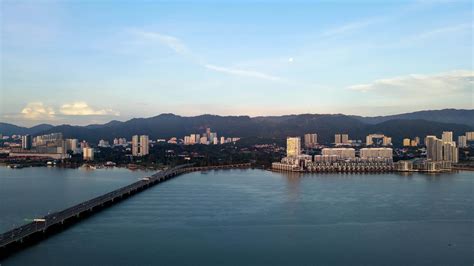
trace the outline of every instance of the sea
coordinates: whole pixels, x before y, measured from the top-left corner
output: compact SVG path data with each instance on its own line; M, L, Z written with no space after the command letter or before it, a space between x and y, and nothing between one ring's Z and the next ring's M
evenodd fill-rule
M474 172L463 171L439 174L399 174L395 173L359 174L336 173L326 174L297 174L279 173L256 169L237 169L188 173L157 185L75 224L64 231L8 257L0 265L249 265L474 265ZM149 174L144 171L132 171L124 168L90 169L86 168L70 169L47 167L15 169L0 167L0 231L5 231L51 212L60 210L131 183Z

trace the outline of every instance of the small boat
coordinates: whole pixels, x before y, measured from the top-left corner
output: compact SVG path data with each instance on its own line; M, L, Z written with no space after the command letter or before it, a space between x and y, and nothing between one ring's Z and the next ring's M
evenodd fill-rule
M135 170L138 169L138 165L134 164L129 164L128 163L127 168L131 170Z

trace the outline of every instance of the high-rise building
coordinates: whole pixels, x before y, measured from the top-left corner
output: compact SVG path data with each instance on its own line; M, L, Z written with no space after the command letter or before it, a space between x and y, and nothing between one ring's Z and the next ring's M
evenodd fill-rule
M348 134L341 134L341 140L342 144L349 144L349 138Z
M207 136L203 136L200 138L200 142L198 143L203 144L207 145L208 144L208 140Z
M411 140L408 138L404 138L403 141L403 146L407 147L410 146L411 146Z
M123 146L127 146L128 144L126 138L119 138L118 140L118 144Z
M342 139L341 134L335 134L335 142L334 140L335 145L343 144L342 143Z
M98 144L98 147L108 147L110 146L108 141L101 139Z
M416 136L418 137L414 137L416 138L414 139L416 143L416 145L414 146L421 145L422 144L420 138L421 137Z
M461 148L466 148L467 146L467 138L466 136L462 136L462 135L458 137L458 147Z
M66 139L66 150L70 151L77 152L78 143L78 139Z
M213 143L214 138L217 138L217 133L215 132L211 132L209 135L209 139L208 137L209 142L212 142Z
M210 139L211 135L211 129L210 128L206 128L206 135L207 139Z
M132 155L135 156L139 156L139 137L138 135L134 135L133 137L132 135Z
M443 141L439 139L435 136L427 136L425 139L427 158L428 160L435 161L442 161L443 159Z
M451 131L444 131L442 134L442 139L443 143L448 143L453 142L453 132Z
M217 136L213 138L213 144L215 145L219 144L219 140L218 140Z
M184 145L189 145L192 143L190 141L191 137L189 136L184 136Z
M144 156L148 154L149 154L149 138L147 135L143 135L139 136L138 135L134 135L132 138L132 155L135 156Z
M288 137L287 140L287 157L295 157L301 154L301 138L299 137Z
M391 160L393 159L393 151L391 148L387 148L383 147L384 148L362 148L360 151L360 158L366 160L374 159Z
M314 148L316 146L317 142L317 134L313 133L314 134L305 134L304 137L304 144L306 148Z
M187 139L188 139L187 144L191 145L194 144L194 134L190 134L192 135L189 135Z
M369 134L366 138L366 145L369 146L388 146L392 144L392 140L391 137L386 136L382 134Z
M63 134L61 133L52 133L44 135L36 136L34 141L36 146L48 145L49 144L58 142L63 140Z
M28 134L23 136L22 137L22 149L29 150L32 148L32 136Z
M465 135L467 139L467 141L473 141L474 139L474 132L466 132Z
M87 147L83 148L83 159L86 160L90 161L94 160L94 149L92 148Z
M458 149L456 146L455 142L447 142L443 143L443 161L449 161L447 162L457 163L458 161Z
M355 157L355 150L352 148L326 148L322 149L322 155L325 156L336 156L341 159L354 159Z
M149 137L146 135L141 135L140 138L140 155L143 156L148 155L149 153Z
M84 139L80 144L80 148L82 149L88 147L89 147L88 141L87 143Z
M225 137L223 136L221 136L220 140L220 144L225 144Z

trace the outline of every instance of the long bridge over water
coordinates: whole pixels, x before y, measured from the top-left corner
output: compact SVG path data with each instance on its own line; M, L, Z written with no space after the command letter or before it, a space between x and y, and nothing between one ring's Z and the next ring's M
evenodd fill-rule
M14 252L37 242L51 235L61 231L73 224L80 221L101 210L117 203L152 186L170 179L184 173L222 169L243 168L251 167L249 163L245 164L237 164L199 167L195 167L190 164L181 165L170 169L158 172L150 176L128 185L92 199L60 211L46 215L20 227L15 228L0 235L0 259L5 257Z

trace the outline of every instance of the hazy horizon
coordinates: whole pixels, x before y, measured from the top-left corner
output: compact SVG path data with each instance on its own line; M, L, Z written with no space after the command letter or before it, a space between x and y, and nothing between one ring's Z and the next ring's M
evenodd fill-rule
M473 109L472 81L474 77L472 65L473 52L473 10L471 1L422 1L378 3L360 1L354 2L263 2L235 1L220 3L211 1L143 2L1 1L1 58L0 121L25 126L44 123L81 125L105 123L112 120L125 121L135 117L151 117L164 112L190 116L203 114L265 116L310 113L340 113L352 115L377 116L446 108Z
M215 114L207 113L192 115L184 115L173 113L162 113L150 116L144 117L134 117L127 119L123 120L117 119L113 119L100 123L86 123L82 124L64 123L34 123L30 125L17 124L1 121L0 122L11 124L18 126L27 127L31 127L40 125L45 124L49 124L55 126L63 125L80 126L85 126L97 124L105 124L114 121L124 122L128 121L132 119L144 119L156 117L162 115L173 115L183 117L194 117L210 115L208 116L233 117L248 117L252 118L265 117L291 116L304 115L342 115L349 116L372 117L380 117L405 114L412 113L430 111L455 110L465 110L469 111L474 109L467 109L447 108L444 109L420 110L412 112L402 113L396 113L384 115L365 116L361 115L352 114L344 113L293 113L274 115L261 115L253 116L244 114L228 115Z

